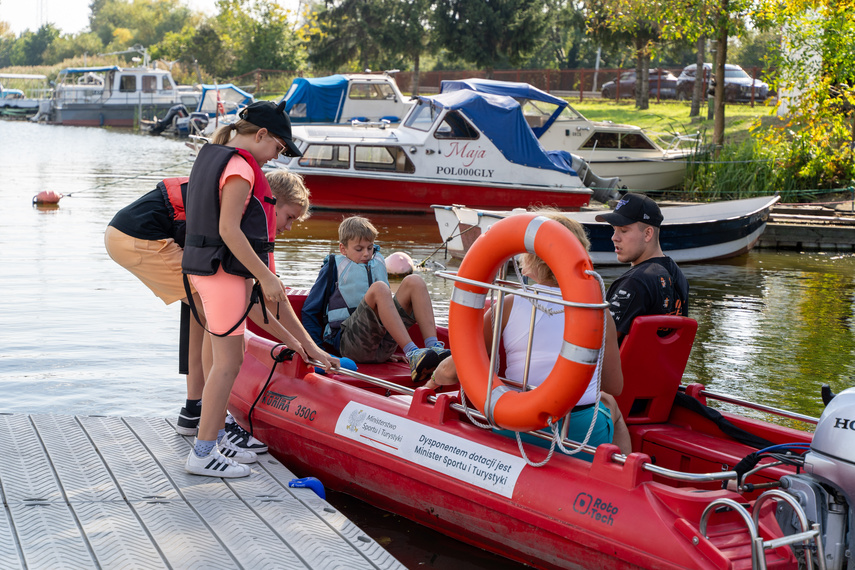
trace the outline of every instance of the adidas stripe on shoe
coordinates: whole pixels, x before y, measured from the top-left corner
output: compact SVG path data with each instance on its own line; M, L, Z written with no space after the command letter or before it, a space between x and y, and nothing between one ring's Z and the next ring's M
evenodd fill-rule
M251 473L251 468L247 465L241 464L221 454L216 445L208 455L200 457L196 455L195 451L191 450L185 465L185 470L192 474L206 476L229 478L245 477Z
M257 456L254 452L242 449L229 440L228 439L228 435L225 435L217 445L219 452L225 457L233 460L239 463L244 464L253 463L257 461Z
M225 425L226 434L225 438L241 449L251 451L257 454L268 452L268 446L254 437L237 423L231 415L227 415Z

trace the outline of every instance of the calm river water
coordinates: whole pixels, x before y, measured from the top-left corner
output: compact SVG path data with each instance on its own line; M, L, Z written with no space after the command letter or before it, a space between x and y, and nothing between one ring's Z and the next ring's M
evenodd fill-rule
M153 187L163 177L189 174L193 156L181 141L107 129L67 127L0 121L0 204L3 216L0 234L0 412L164 416L175 416L185 397L183 380L177 375L178 306L165 306L129 273L110 260L103 247L103 230L116 211ZM699 329L684 381L705 383L709 388L816 416L820 415L819 386L826 381L837 391L853 384L855 257L849 255L755 251L731 261L683 266L691 287L691 316L699 320ZM317 213L277 243L276 263L285 283L293 287L310 287L325 256L336 244L336 227L343 213ZM409 557L386 544L407 565L466 568L502 568L501 562L460 546L437 548L437 534L420 528L402 530L400 521L385 526L380 515L357 522L370 531L373 525L391 537L387 542L408 541L411 534L430 533L424 553L415 546ZM418 262L438 250L440 237L432 216L373 216L384 252L408 251ZM426 272L439 323L446 324L450 285ZM46 188L66 194L57 208L33 207L32 196ZM600 268L607 285L625 268ZM431 259L454 267L439 250ZM452 552L438 559L429 551Z

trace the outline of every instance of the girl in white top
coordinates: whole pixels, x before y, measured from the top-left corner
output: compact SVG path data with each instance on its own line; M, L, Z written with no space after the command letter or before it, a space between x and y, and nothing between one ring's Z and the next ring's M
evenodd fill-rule
M545 301L535 301L509 294L504 299L501 328L501 339L506 355L505 377L522 382L524 375L532 302L537 306L528 381L530 386L537 386L546 378L556 363L563 340L564 314L562 305ZM577 441L583 441L596 411L597 420L588 444L594 446L604 443L616 443L624 454L632 451L629 434L613 396L622 392L623 383L616 329L612 318L607 313L605 354L602 363L601 386L602 392L600 404L594 409L597 393L597 371L571 414L568 438ZM536 283L560 294L557 280L548 265L534 254L522 254L520 262L523 275ZM441 363L426 386L431 388L458 382L452 356ZM564 225L578 238L587 251L591 245L581 224L552 210L540 213ZM492 308L485 312L485 344L489 348L492 342ZM537 438L526 439L541 446L544 442ZM580 458L590 458L585 454L579 454Z

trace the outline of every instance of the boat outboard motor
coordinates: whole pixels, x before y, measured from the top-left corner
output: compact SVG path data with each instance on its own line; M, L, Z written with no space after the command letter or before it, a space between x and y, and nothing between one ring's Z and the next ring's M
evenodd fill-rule
M187 117L189 113L185 105L181 104L177 104L170 108L165 116L159 121L154 124L149 131L151 134L158 135L172 125L175 118Z
M853 506L855 499L855 388L849 388L834 396L821 415L809 450L804 456L804 470L802 474L785 476L781 479L782 489L796 498L804 511L810 524L817 523L821 524L826 566L829 570L855 570L855 513ZM801 529L793 510L782 501L776 514L779 525L786 534L799 533Z
M605 204L610 200L616 200L620 198L619 190L621 181L619 177L601 177L595 174L589 163L579 156L571 153L572 161L572 167L577 173L584 185L593 190L592 198L595 200Z

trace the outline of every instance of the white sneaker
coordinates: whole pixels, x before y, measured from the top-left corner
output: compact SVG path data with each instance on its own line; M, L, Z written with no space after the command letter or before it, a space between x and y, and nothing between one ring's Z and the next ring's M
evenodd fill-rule
M197 456L194 450L191 450L185 465L185 470L191 474L227 478L245 477L251 473L251 468L247 465L240 464L232 459L223 456L215 445L208 455L201 457Z
M240 448L233 441L229 440L227 436L224 436L217 445L217 447L222 455L238 463L245 464L253 463L257 461L257 455L255 452Z

